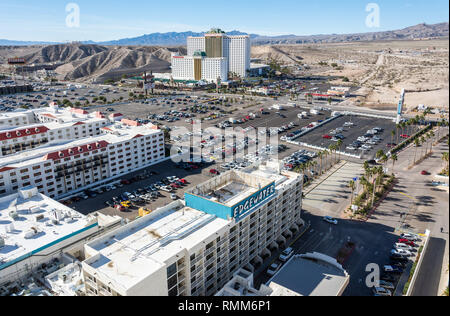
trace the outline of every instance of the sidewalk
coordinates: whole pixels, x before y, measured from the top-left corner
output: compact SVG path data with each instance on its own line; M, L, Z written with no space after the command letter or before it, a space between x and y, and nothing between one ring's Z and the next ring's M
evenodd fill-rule
M317 178L304 190L304 194L306 197L309 193L315 189L330 177L338 171L348 163L347 161L343 160L341 160L338 164L334 165L330 170L326 171L323 175L318 178Z

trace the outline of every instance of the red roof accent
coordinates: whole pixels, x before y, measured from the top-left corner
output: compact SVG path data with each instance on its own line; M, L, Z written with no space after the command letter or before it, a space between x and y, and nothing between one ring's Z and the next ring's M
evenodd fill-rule
M0 141L11 139L21 138L22 137L29 136L46 133L49 129L47 127L43 126L39 126L37 127L29 128L12 130L0 133Z
M107 127L106 127L101 128L108 131L113 131L111 129Z
M141 126L139 125L141 124L136 121L127 119L123 119L122 118L121 123L129 126Z
M84 114L82 115L90 114L88 112L82 109L76 108L72 108L70 111L77 114Z
M44 116L56 119L56 117L51 114L45 113L41 115Z
M105 141L101 141L99 142L87 144L81 146L69 148L64 150L47 154L44 158L44 160L58 160L66 158L84 153L96 150L107 147L109 143Z
M120 113L114 113L109 116L111 117L121 117L124 115Z
M144 136L140 134L137 134L137 135L133 137L133 139L135 138L139 138Z
M74 126L82 125L86 124L82 122L78 122L74 124L72 125Z
M0 172L11 171L9 170L13 170L16 168L8 167L2 167L4 168L0 168Z
M102 112L98 111L97 111L95 112L94 113L96 118L103 118L101 119L105 118L105 116Z

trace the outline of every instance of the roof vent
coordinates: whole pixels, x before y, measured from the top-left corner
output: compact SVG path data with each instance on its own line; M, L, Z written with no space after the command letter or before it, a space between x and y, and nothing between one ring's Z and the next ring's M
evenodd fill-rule
M28 128L26 131L26 134L31 134L31 132Z
M81 152L83 152L83 148L82 147L78 147L78 151Z
M37 127L35 130L36 133L39 133L40 131L39 127L38 129Z
M63 158L64 157L64 153L63 152L59 152L58 156L59 154L59 157Z
M11 138L11 134L9 133L7 133L6 136L7 138Z
M17 136L21 136L21 134L18 130L16 133Z

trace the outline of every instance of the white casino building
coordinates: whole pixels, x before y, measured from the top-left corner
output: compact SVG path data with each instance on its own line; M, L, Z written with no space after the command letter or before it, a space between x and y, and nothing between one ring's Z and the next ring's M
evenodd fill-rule
M251 50L250 37L246 35L238 36L232 36L226 35L222 30L212 30L203 37L189 37L187 40L187 56L172 55L172 77L176 80L202 80L210 82L216 82L219 77L221 81L227 81L230 73L244 78L248 77L248 71L250 70Z

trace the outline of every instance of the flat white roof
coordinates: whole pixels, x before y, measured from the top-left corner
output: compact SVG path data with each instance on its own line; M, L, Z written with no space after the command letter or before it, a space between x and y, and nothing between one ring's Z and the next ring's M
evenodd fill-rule
M44 195L38 193L29 199L24 199L17 194L14 194L0 199L0 236L5 240L5 246L0 249L0 271L4 264L10 263L37 250L63 238L71 234L79 231L97 222L94 217L87 217L75 211ZM31 238L25 238L24 234L33 230L36 232ZM51 221L55 218L55 210L59 213L60 220L56 223ZM17 210L18 216L15 220L10 216L10 212ZM16 206L10 206L17 199ZM41 216L41 220L36 221L37 216ZM29 212L33 209L33 213Z
M86 245L100 256L94 256L84 262L121 286L126 289L131 287L165 266L165 262L185 249L191 249L224 227L230 225L228 221L220 219L214 216L200 211L185 207L178 201L156 211Z
M307 255L295 256L284 265L281 269L267 284L273 291L270 296L336 296L341 295L343 290L347 285L349 280L349 276L345 270L332 258L321 254Z

